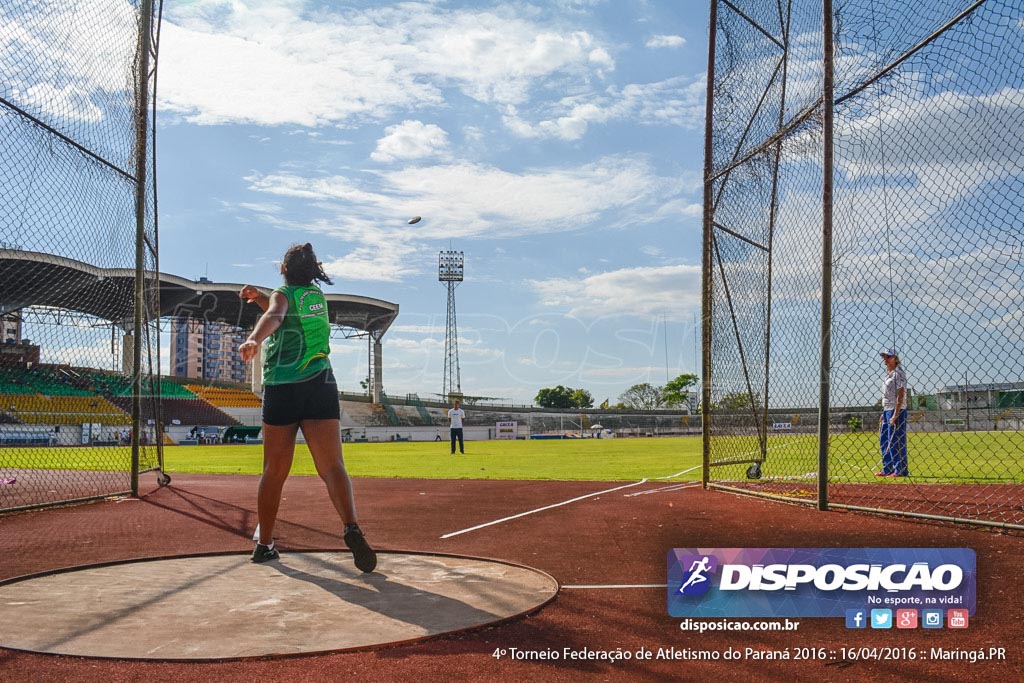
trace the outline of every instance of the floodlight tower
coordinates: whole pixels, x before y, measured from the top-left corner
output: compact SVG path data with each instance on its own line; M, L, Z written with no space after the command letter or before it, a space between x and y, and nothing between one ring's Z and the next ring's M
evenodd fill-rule
M447 286L447 304L444 375L442 395L448 397L455 395L461 396L461 384L458 354L456 310L455 301L455 288L464 280L464 256L462 251L440 251L439 260L438 280Z

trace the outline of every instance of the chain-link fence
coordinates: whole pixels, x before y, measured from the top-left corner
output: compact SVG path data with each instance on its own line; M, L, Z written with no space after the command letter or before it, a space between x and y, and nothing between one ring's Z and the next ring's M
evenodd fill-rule
M86 3L0 0L0 267L0 509L20 508L136 491L138 473L162 464L161 429L157 420L139 418L159 400L159 356L156 221L152 130L147 124L154 97L155 22L152 1L98 0Z
M714 486L815 504L1024 527L1024 196L1024 20L1019 3L1002 0L925 0L890 4L876 0L712 0L705 200L704 390L706 481ZM882 351L898 354L899 366L885 366Z

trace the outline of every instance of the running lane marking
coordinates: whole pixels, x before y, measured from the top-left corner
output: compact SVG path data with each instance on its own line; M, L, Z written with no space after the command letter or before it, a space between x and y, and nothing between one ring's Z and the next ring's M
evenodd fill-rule
M445 539L523 517L533 514L580 501L588 498L613 492L640 485L645 483L649 480L645 478L641 480L630 484L588 494L568 500L521 513L443 535L439 538Z
M663 589L667 588L667 584L617 584L595 585L563 585L560 589L624 589L647 588L659 588Z

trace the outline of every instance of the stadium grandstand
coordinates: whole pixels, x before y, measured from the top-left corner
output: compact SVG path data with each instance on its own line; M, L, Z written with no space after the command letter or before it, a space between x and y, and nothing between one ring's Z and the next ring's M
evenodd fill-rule
M115 337L125 330L122 310L109 304L122 299L133 284L133 269L102 268L62 256L14 249L0 249L0 290L5 294L0 311L7 318L18 317L17 338L0 345L0 443L25 445L43 443L73 444L118 442L130 427L132 406L131 336L126 332L118 345ZM422 399L414 393L392 398L382 391L382 337L398 315L398 304L355 295L326 294L334 335L367 340L370 383L366 394L341 393L342 425L353 441L432 440L447 433L446 402ZM260 425L261 388L257 372L251 383L171 375L171 368L163 368L160 373L143 377L141 416L148 442L161 438L164 443L194 443L198 432L213 433L226 440ZM528 406L480 405L466 405L468 439L497 438L500 423L515 423L514 438L544 437L643 436L697 433L700 424L679 410L629 414L617 411L551 411ZM222 329L249 330L255 324L260 311L237 297L241 284L194 280L163 273L157 276L161 330L173 332L184 320ZM61 352L29 341L29 337L48 338L38 325L51 324L60 311L85 315L93 327L106 325L111 334L111 368L61 364ZM76 427L43 438L37 430ZM62 282L62 287L41 286L46 283Z
M18 319L16 335L0 345L0 442L10 445L54 442L52 437L40 442L38 427L76 426L89 432L86 438L68 430L56 442L76 445L110 441L112 433L126 433L132 421L131 334L125 332L120 346L114 340L125 328L122 311L110 303L123 300L135 277L133 269L102 268L61 256L17 249L0 249L0 289L4 294L0 309L5 319ZM258 424L261 389L257 372L251 386L234 382L200 382L188 378L145 375L142 381L142 395L148 399L158 395L159 401L143 400L142 423L150 425L145 438L154 439L163 431L172 443L187 440L197 427L225 432L227 427ZM241 284L212 282L205 278L195 281L173 275L149 273L158 280L162 329L177 321L192 319L242 331L253 328L260 310L237 297ZM369 399L380 399L382 382L382 337L399 313L397 304L358 295L326 294L333 332L343 337L367 339L371 384ZM115 370L47 362L60 359L66 351L46 348L47 342L33 343L29 337L51 339L42 326L85 325L72 315L84 315L92 328L105 325L110 331ZM61 288L44 284L62 282Z
M0 345L0 440L17 441L15 425L97 425L100 440L108 438L108 428L123 432L131 423L132 396L130 337L126 332L120 345L115 343L115 335L124 330L122 310L108 306L131 288L135 272L130 269L102 268L62 256L14 249L0 249L0 289L5 295L0 314L19 317L19 341ZM341 393L342 424L352 438L379 441L396 439L432 440L447 429L446 403L409 394L392 398L382 391L382 337L398 315L398 304L355 295L327 294L329 316L336 336L367 339L370 384L366 394ZM159 395L159 401L143 400L142 418L154 440L159 430L169 443L191 442L197 428L225 435L230 427L259 427L262 388L257 374L250 383L171 375L171 368L163 368L157 380L144 376L142 394L147 399ZM591 410L558 412L531 406L466 405L468 438L496 438L499 423L516 423L516 437L640 436L695 433L700 425L681 411L626 412ZM241 284L193 280L161 272L158 277L160 328L167 333L185 320L226 329L249 330L256 323L260 310L237 297ZM74 311L109 327L114 369L46 362L60 358L60 353L26 340L33 332L40 311ZM46 283L63 282L63 287L41 286Z

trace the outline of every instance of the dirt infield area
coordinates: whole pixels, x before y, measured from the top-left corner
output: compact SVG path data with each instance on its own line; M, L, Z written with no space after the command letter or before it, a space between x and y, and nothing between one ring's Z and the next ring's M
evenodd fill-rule
M155 662L45 655L0 648L0 680L9 681L294 681L503 680L566 681L593 680L832 681L950 680L983 681L1024 679L1022 599L1019 565L1024 539L1017 535L840 512L821 513L802 507L701 489L693 484L590 482L356 479L362 524L370 540L381 548L500 559L544 571L562 584L558 596L540 610L509 622L419 642L352 652L210 663ZM841 619L801 619L798 632L685 632L666 610L666 552L673 547L968 547L977 551L978 609L966 630L850 631ZM139 500L125 499L0 516L0 580L67 567L133 559L252 549L257 477L217 475L177 475L169 488L150 487ZM293 476L286 485L276 536L281 552L343 548L340 527L318 478ZM1007 648L1004 661L878 660L864 658L892 646L968 652L991 647ZM637 659L610 661L588 658L586 652L635 652L642 648L680 652L737 650L745 654L737 660ZM866 657L794 660L797 648L855 648ZM511 657L513 647L519 652L577 652L580 656L524 660ZM768 655L786 651L790 659L768 659ZM82 609L88 612L90 595L81 595Z

